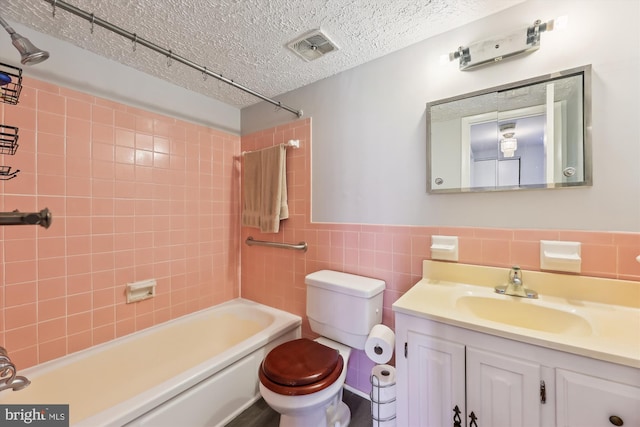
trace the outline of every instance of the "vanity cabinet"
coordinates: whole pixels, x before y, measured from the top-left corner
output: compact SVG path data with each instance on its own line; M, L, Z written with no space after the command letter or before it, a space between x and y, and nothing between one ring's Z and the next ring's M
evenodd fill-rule
M399 379L398 386L407 391L406 414L398 414L398 425L431 427L452 426L506 426L511 427L540 426L539 389L541 381L541 364L526 359L526 354L512 355L465 345L452 339L445 339L411 330L407 334L406 359L397 361L399 371L405 367L408 374L403 377L407 383L403 385ZM398 404L400 404L402 392L398 391Z
M556 369L557 427L582 426L606 427L617 426L640 426L640 373L636 373L630 380L635 381L635 385L623 383L602 377L605 372L597 372L589 374L563 369Z
M492 427L544 426L581 427L640 426L640 369L589 358L519 341L505 338L402 313L396 311L397 426L441 427L445 426ZM456 419L456 406L460 413Z
M542 366L538 363L527 360L527 352L516 354L499 354L498 349L484 350L471 347L466 347L466 387L467 411L468 421L471 413L478 418L477 426L507 426L512 427L541 426L540 407L541 403L540 394L542 379Z
M406 358L400 359L399 352L396 357L397 375L403 373L403 382L397 376L397 419L399 426L453 426L454 408L458 407L459 413L458 418L463 419L466 413L465 398L465 346L458 343L410 331L408 331L405 349ZM400 410L400 406L404 406L406 410ZM402 387L402 391L398 387Z

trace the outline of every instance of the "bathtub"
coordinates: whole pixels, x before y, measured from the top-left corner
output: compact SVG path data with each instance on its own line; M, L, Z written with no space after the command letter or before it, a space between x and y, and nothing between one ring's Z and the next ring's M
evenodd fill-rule
M31 380L32 384L21 391L3 391L0 395L0 404L69 404L70 426L107 426L186 427L223 425L259 398L258 377L257 372L259 364L269 350L283 342L300 337L301 317L243 299L236 299L64 357L17 372Z

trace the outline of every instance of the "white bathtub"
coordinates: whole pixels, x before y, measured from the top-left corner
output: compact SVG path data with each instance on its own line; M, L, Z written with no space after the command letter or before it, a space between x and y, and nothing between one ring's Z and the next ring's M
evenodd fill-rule
M0 395L0 404L69 404L70 424L74 426L113 426L186 427L223 425L259 398L257 370L261 361L269 350L280 343L300 337L301 317L243 299L238 299L164 323L134 334L18 372L31 380L33 384L20 391L3 391Z

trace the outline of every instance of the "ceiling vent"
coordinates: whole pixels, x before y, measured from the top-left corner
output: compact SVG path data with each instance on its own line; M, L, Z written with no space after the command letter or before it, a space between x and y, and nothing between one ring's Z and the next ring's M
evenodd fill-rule
M319 30L314 30L288 43L287 47L307 62L318 59L326 54L339 49L328 37Z

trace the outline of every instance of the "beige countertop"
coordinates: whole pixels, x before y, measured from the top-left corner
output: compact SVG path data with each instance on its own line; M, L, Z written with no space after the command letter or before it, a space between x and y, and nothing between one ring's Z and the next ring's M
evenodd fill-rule
M507 283L509 269L466 265L446 262L424 261L423 278L393 304L393 311L420 317L477 331L633 367L640 367L640 282L604 279L554 273L523 271L524 286L540 293L538 300L496 294L493 287Z

